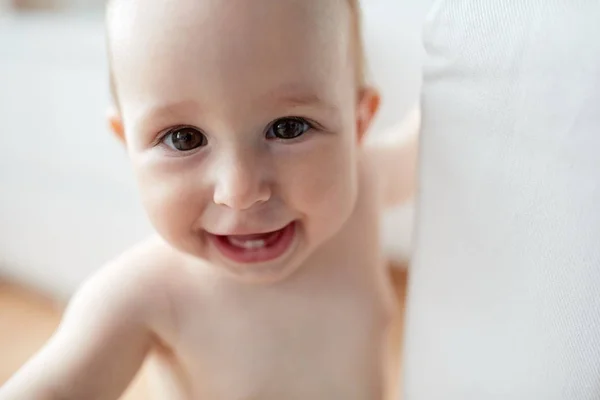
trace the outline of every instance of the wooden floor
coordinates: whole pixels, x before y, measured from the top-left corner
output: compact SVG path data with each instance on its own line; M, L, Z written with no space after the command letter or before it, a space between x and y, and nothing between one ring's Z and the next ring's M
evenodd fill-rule
M12 374L26 362L33 354L39 350L50 337L59 324L62 311L62 306L32 291L0 281L0 386L8 380ZM129 390L123 395L122 400L143 400L148 399L143 373L141 373L132 384Z
M41 347L47 340L58 325L60 314L60 308L47 299L33 293L9 284L0 282L0 384L6 381L8 377Z
M0 387L27 360L42 347L52 334L59 324L62 310L61 305L54 303L49 299L31 291L0 281ZM401 309L393 328L395 337L399 340L392 345L395 349L400 349L403 327L404 301L406 281L406 274L403 270L395 269L392 277ZM140 400L148 398L143 369L142 371L122 398L122 400Z

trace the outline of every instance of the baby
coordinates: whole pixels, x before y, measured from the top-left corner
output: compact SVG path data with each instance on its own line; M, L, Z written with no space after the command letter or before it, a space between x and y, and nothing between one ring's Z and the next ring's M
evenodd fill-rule
M413 192L416 139L406 141L400 131L382 142L364 137L380 103L377 92L366 84L363 71L358 0L114 0L108 9L108 34L116 110L110 119L114 131L124 143L133 166L144 207L157 234L101 269L83 285L70 302L60 327L47 345L0 390L0 400L118 399L145 360L149 361L155 399L260 400L365 400L386 398L390 363L389 334L394 298L380 244L378 222L384 207L405 201ZM418 130L416 120L405 129Z

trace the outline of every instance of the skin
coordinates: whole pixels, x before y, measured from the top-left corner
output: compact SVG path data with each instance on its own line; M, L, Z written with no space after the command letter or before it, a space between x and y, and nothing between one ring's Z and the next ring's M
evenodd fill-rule
M405 131L417 132L418 117L393 130L386 141L363 140L380 101L375 90L356 86L349 8L344 0L168 1L131 1L115 4L109 19L113 70L121 109L111 117L111 125L126 145L138 183L142 201L157 234L104 267L84 284L71 301L62 323L50 342L0 390L0 400L118 399L146 358L153 365L156 399L379 399L388 397L389 328L395 305L379 243L377 222L384 207L404 201L413 192L416 140L403 140ZM211 244L210 233L228 235L275 231L294 221L296 225L295 240L289 251L277 260L249 265L230 261ZM302 117L312 127L293 141L268 137L273 122L286 117ZM183 125L204 136L206 145L182 154L171 147L169 132Z

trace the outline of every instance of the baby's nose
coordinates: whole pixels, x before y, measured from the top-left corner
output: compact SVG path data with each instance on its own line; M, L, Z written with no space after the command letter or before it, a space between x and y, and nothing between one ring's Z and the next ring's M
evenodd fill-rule
M216 177L213 198L215 204L226 206L233 209L240 210L248 209L258 204L266 202L271 198L271 191L263 171L263 167L259 163L257 157L242 154L234 156L229 162L222 162L217 166Z

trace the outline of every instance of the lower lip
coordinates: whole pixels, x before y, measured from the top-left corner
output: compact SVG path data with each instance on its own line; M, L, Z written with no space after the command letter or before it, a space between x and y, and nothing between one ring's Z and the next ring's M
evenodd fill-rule
M295 235L295 224L292 223L281 229L277 234L279 236L273 242L268 244L263 247L254 249L247 249L236 246L230 243L226 236L221 236L209 235L216 248L227 258L237 263L249 264L256 263L262 263L274 260L282 256L292 245Z

